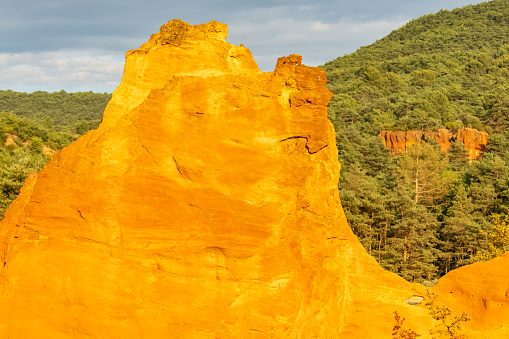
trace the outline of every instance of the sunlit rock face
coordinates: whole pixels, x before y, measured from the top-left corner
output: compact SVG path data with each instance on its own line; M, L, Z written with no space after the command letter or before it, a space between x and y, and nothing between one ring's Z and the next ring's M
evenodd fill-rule
M466 312L471 319L466 329L471 338L509 338L509 252L490 261L468 265L452 271L439 280L437 284L432 290L437 296L438 304L444 304L454 311L456 315Z
M488 134L472 128L463 128L454 133L446 129L440 129L437 131L381 131L379 135L382 139L386 147L390 150L393 155L400 153L404 153L410 146L431 140L438 143L443 152L447 152L452 142L457 141L463 143L468 154L469 160L475 160L480 158L485 150L488 140Z
M227 26L216 22L193 26L173 19L140 48L127 53L123 79L106 110L101 126L57 154L41 173L31 175L0 225L0 338L391 338L395 311L407 319L408 326L426 337L432 323L421 301L424 289L383 270L364 250L348 226L338 196L339 167L333 127L327 119L326 106L332 94L325 88L326 79L322 69L301 65L301 56L294 55L278 59L274 72L262 73L247 48L226 44Z

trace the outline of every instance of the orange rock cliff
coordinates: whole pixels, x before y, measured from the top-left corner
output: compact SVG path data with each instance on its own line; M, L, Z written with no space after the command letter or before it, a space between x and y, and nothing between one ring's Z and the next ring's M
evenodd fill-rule
M404 323L427 338L432 322L424 305L411 306L404 301L415 295L422 296L424 289L383 270L365 251L348 226L338 196L339 168L334 130L325 113L331 94L325 87L325 74L321 69L302 65L300 55L279 58L274 72L261 73L247 48L226 44L227 25L215 22L195 26L173 19L138 49L127 53L123 78L105 112L101 125L58 153L41 172L30 176L0 226L0 338L391 338L395 310L407 319ZM492 337L508 337L509 327L497 321L508 315L507 279L496 289L487 287L499 278L497 268L508 263L509 258L502 258L454 271L438 284L436 290L446 297L449 305L458 312L482 309L469 331L475 335L488 332ZM471 277L463 289L464 276Z
M408 147L428 140L432 140L436 141L445 153L454 141L459 141L463 143L469 155L469 159L474 160L480 158L485 150L488 140L488 134L472 128L459 129L455 134L446 129L440 129L436 132L430 131L381 131L379 135L382 139L386 147L390 150L393 155L397 155L397 153L404 153Z

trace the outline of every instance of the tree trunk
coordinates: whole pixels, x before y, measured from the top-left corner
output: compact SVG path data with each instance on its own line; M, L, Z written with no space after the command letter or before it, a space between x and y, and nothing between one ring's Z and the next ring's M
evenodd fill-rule
M419 163L419 159L417 156L416 161L416 166L415 183L415 199L414 203L416 207L418 202L419 196L419 167L418 169Z
M405 235L404 242L404 249L403 258L404 262L406 262L408 257L407 248L407 238Z

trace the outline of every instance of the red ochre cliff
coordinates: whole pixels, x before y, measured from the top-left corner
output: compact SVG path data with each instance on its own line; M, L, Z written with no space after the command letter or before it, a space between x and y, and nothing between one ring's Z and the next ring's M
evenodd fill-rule
M485 150L488 138L488 134L472 128L459 129L455 134L446 129L440 129L437 131L381 131L380 135L385 145L391 152L394 155L405 152L407 148L417 143L418 144L427 140L432 140L436 141L445 153L451 145L451 142L458 141L462 142L469 153L469 159L474 160L479 158Z
M127 53L123 80L113 95L100 126L54 156L42 172L31 175L0 225L0 338L391 338L395 311L407 319L404 324L428 338L432 322L424 305L412 306L404 300L424 294L424 288L383 270L365 251L348 226L338 195L339 167L333 127L327 119L327 104L332 94L325 88L325 73L318 68L303 66L298 55L278 59L274 72L262 73L247 48L226 44L227 26L216 22L194 26L173 19L140 48ZM507 338L509 329L500 319L508 320L507 275L508 258L503 258L452 272L437 285L455 312L478 310L478 321L468 331Z

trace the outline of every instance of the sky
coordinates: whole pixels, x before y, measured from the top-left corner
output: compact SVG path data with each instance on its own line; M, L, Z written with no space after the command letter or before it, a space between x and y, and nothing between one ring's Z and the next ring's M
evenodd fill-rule
M177 0L0 0L0 90L11 90L24 92L43 91L50 92L64 90L68 92L87 91L111 93L119 84L122 76L125 51L137 48L147 41L151 34L158 32L160 26L172 19L181 19L191 24L201 24L214 20L228 24L229 35L226 41L236 45L243 44L249 48L262 71L272 71L278 57L293 54L303 55L303 63L310 66L317 66L375 42L408 22L423 15L482 2L469 0L318 0L311 1L295 0L252 1L234 0Z

